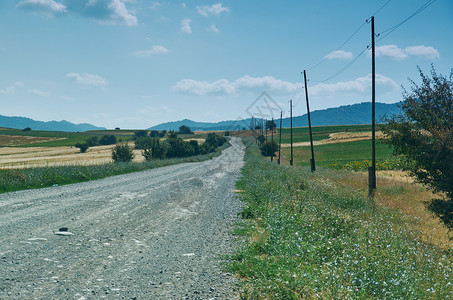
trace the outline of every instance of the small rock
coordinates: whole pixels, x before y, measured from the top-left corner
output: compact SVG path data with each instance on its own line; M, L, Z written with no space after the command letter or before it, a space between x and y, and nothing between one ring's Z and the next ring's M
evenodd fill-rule
M65 236L69 236L74 234L70 232L60 231L59 232L55 232L54 235Z

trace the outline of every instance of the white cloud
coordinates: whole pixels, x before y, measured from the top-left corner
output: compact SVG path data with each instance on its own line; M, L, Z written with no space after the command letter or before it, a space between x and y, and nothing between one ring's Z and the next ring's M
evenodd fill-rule
M105 86L109 84L109 82L100 76L86 73L81 74L73 72L72 72L65 75L66 78L73 80L77 83L79 84L92 86L101 87Z
M353 55L351 52L347 52L342 50L336 50L338 51L334 51L324 57L330 60L331 59L344 59L349 60L353 59Z
M0 89L0 94L13 94L19 89L24 87L24 84L21 82L15 82L13 85L4 89Z
M413 46L405 48L405 52L410 55L428 58L428 59L432 59L439 58L440 56L439 52L434 48L430 46L425 46L422 45L418 46Z
M216 26L215 24L211 24L213 25L209 25L211 26L207 28L207 30L215 33L219 33L220 31Z
M135 56L142 57L150 56L156 54L161 54L170 52L163 46L159 45L157 46L153 46L150 50L146 50L136 51L134 53Z
M182 33L191 34L192 32L190 24L191 24L191 19L185 19L181 21L181 29L180 29Z
M403 49L400 48L395 45L385 45L376 47L376 56L378 57L382 56L392 58L396 60L402 60L407 58L410 56L417 56L422 58L431 59L439 58L440 56L439 52L434 48L430 46L410 46ZM371 50L368 50L368 55L371 55Z
M138 25L137 17L130 13L126 7L125 2L132 2L128 0L58 0L63 3L59 3L54 0L23 0L16 5L17 8L31 11L34 13L42 13L49 16L65 13L74 13L82 15L82 16L94 19L100 23L112 25L120 24L130 26L134 26Z
M36 89L33 89L28 91L30 94L42 97L45 97L50 96L50 92L47 92Z
M49 16L55 15L66 12L66 6L60 3L58 3L52 0L23 0L16 5L16 7L21 9L42 13Z
M296 89L297 85L290 82L277 79L271 76L257 77L251 77L246 75L231 82L226 79L221 79L211 83L203 81L198 81L190 79L184 79L176 83L173 89L174 91L186 94L200 95L215 94L234 94L242 90L264 90L273 91L277 93L282 93L286 94L294 92Z
M246 75L233 81L229 81L226 79L221 79L213 82L199 81L189 79L185 79L178 82L173 86L173 91L181 93L202 96L207 95L218 94L223 95L236 94L240 92L249 92L267 91L282 95L292 94L301 90L301 85L287 81L277 79L271 76L257 77L253 77ZM314 96L329 96L341 93L366 93L371 86L371 74L351 81L328 84L318 84L310 87L310 94ZM388 77L378 74L376 76L376 84L389 90L397 90L399 87L395 81Z
M372 82L372 75L370 74L364 77L360 77L354 80L345 82L339 82L330 84L326 84L322 83L310 87L310 94L314 96L327 95L332 95L340 93L363 93L367 91L371 86ZM376 84L380 86L384 86L389 89L396 90L399 88L398 84L390 78L376 73Z
M110 20L107 21L107 23L115 23L124 24L128 26L134 26L138 25L138 23L137 19L134 15L130 14L128 10L126 8L124 2L123 2L119 0L113 0L108 6L108 8L111 12L110 16Z
M218 15L222 13L223 12L229 12L229 8L227 7L223 7L221 3L217 3L210 6L196 6L196 8L199 14L208 17L206 16L213 15Z
M408 57L408 56L403 49L401 49L395 45L382 45L384 46L379 46L375 48L375 53L377 58L378 57L383 56L392 58L398 60L402 60Z

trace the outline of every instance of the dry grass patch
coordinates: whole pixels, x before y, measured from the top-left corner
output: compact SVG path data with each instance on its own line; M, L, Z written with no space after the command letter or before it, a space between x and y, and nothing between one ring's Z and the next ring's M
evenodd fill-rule
M453 232L449 231L436 215L427 209L426 204L435 198L439 198L439 196L434 194L428 189L420 184L416 183L405 173L401 171L383 171L377 173L377 190L375 196L375 202L377 206L389 207L398 210L405 215L407 222L411 229L420 232L424 241L436 245L438 245L445 249L451 249L453 246ZM367 196L368 191L368 174L365 172L352 172L338 179L337 183L352 187Z

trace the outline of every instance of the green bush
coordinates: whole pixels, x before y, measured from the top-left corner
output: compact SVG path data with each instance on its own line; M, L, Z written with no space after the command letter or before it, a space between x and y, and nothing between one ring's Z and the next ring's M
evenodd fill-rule
M178 137L176 133L172 132L168 135L166 142L168 143L168 149L166 154L167 158L187 157L192 156L194 155L195 151L195 150L190 143L183 140L182 138Z
M152 138L149 144L147 144L145 148L143 148L142 154L145 158L145 160L160 159L160 160L165 159L168 148L168 146L166 142L162 142L157 138Z
M134 132L134 138L133 138L134 140L141 137L147 137L148 135L148 131L144 130L141 130Z
M93 136L89 138L86 141L87 145L90 147L91 147L95 146L99 144L98 138L97 136Z
M152 143L153 140L154 139L148 136L147 136L145 137L137 137L135 140L135 149L145 149L150 147Z
M135 155L134 156L133 150L129 147L127 143L120 143L122 144L117 144L112 150L112 159L116 162L131 162Z
M268 142L264 142L260 147L261 153L263 156L275 156L275 152L279 151L278 150L278 144L274 141L266 141Z
M85 153L89 147L87 143L79 143L75 144L75 147L79 148L81 153Z
M111 145L116 144L117 140L115 135L103 135L99 141L99 144L104 145Z

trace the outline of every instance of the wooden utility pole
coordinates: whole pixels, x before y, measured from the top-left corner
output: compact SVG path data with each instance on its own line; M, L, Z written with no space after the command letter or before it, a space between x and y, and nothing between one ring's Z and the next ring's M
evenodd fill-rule
M290 100L290 127L291 145L291 152L290 165L293 166L293 133L292 116L292 100Z
M271 126L271 161L273 161L273 154L274 156L273 145L274 145L273 142L273 134L274 130L273 126L274 122L274 120L272 117Z
M369 169L369 197L374 199L374 194L376 187L376 160L375 137L375 42L374 19L374 15L371 18L371 26L372 48L372 165Z
M304 73L305 89L306 98L307 112L308 118L309 132L310 138L311 150L312 158L310 159L311 171L313 172L316 170L315 165L314 150L312 133L311 122L309 105L308 92L306 75L306 71L304 69Z
M280 164L281 154L281 146L282 130L282 112L281 110L280 122L280 126L279 141L279 149L278 164Z

